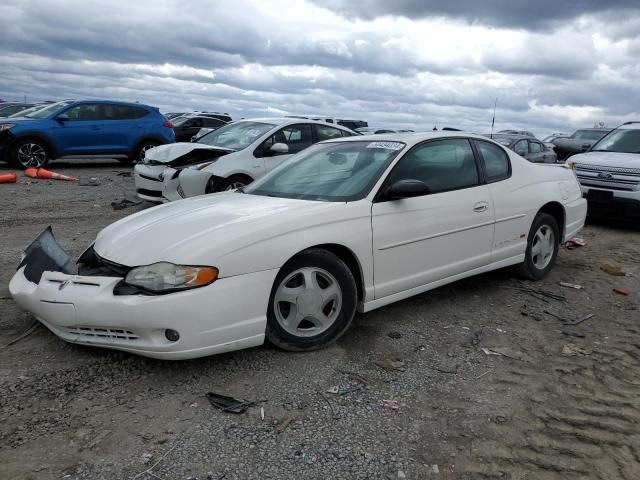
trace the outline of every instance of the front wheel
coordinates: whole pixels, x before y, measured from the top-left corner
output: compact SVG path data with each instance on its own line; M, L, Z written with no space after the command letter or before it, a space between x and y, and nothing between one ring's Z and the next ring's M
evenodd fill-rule
M10 162L17 167L22 169L31 168L38 168L46 166L50 159L49 149L42 141L35 139L25 139L17 142L11 151Z
M282 349L290 351L312 351L323 347L337 340L348 328L354 318L357 302L357 291L354 277L347 265L333 253L320 249L313 249L303 252L291 260L281 269L272 287L267 314L266 336L269 341Z
M535 217L530 230L528 238L524 262L517 267L517 273L523 277L532 280L539 280L545 277L555 264L559 250L560 240L560 230L554 217L548 214L540 212Z

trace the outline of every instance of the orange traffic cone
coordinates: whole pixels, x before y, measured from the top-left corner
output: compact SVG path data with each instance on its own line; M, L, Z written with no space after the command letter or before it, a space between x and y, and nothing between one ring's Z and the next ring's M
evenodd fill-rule
M37 168L37 178L44 179L51 179L71 181L77 181L76 177L70 176L52 172L47 170L43 168Z
M37 178L37 169L35 168L28 168L24 170L24 175L33 178Z
M15 172L9 172L11 173L1 174L0 177L0 184L5 183L16 183L16 179L17 179Z

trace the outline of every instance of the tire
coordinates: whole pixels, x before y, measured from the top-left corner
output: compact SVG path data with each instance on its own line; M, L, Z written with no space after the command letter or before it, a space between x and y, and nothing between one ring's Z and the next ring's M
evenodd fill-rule
M153 148L161 144L157 141L151 140L145 140L139 144L134 151L133 156L125 159L119 159L120 162L127 165L136 162L136 163L141 162L144 158L144 154L148 149Z
M528 236L527 245L524 262L516 267L516 271L520 277L536 281L540 280L546 276L555 264L559 250L560 240L560 230L554 217L545 213L539 212L535 217Z
M299 254L284 265L278 274L271 291L267 314L266 339L281 349L289 351L313 351L324 347L335 341L345 333L354 318L357 304L357 288L352 272L342 260L332 253L321 249L310 249Z
M217 191L226 190L235 190L239 188L243 187L249 184L254 180L246 176L242 175L233 175L221 182L220 190Z
M49 163L51 156L49 147L42 141L38 139L24 139L18 141L11 150L9 157L9 163L18 168L23 169L33 167L35 168L44 167Z

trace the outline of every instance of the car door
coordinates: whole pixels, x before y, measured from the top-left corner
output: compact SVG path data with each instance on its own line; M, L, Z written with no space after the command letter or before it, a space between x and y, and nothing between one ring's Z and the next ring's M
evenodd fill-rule
M53 131L59 147L59 152L61 156L68 155L91 154L102 153L104 147L105 137L102 104L83 103L78 105L73 106L62 112L60 115L66 115L69 119L61 120L56 120Z
M526 139L523 139L518 141L513 145L512 149L519 155L527 159L529 159L529 150L528 143Z
M386 179L372 206L372 219L375 297L380 298L434 282L485 266L490 262L494 223L493 202L487 186L483 183L481 173L469 140L465 138L452 138L428 141L415 146L400 159ZM383 192L397 181L408 179L421 180L431 189L431 193L423 196L398 200L387 200Z
M526 248L527 236L531 219L524 213L530 206L531 198L530 190L524 187L512 174L512 165L506 150L492 142L474 138L473 142L479 155L481 163L494 206L495 224L491 262L493 263L511 259L516 256L523 254Z
M143 119L149 112L141 108L115 104L104 104L104 122L103 126L104 132L104 151L108 153L128 153L133 149L145 132L146 123Z
M279 129L262 143L254 152L255 157L262 160L261 164L256 166L254 172L255 174L254 179L259 177L272 170L294 154L299 152L313 144L312 124L294 124ZM277 153L270 150L272 146L277 143L286 144L288 148L287 153Z
M546 163L548 158L546 150L543 144L534 140L528 140L529 146L529 153L528 160L535 163Z

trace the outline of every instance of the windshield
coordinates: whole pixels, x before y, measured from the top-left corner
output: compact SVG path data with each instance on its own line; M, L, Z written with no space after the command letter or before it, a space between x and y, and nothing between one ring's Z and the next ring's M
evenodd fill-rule
M640 129L623 129L619 130L614 130L594 145L591 151L606 151L624 153L640 153Z
M25 115L26 118L35 119L43 119L47 118L54 113L63 108L73 103L73 101L63 101L54 103L29 114Z
M45 107L43 105L39 105L27 109L19 111L10 115L9 114L9 118L17 118L24 117L29 114L38 110Z
M245 148L252 144L257 139L277 125L262 122L244 121L229 124L207 134L198 139L198 143L229 148L237 151Z
M9 116L22 111L28 108L28 107L21 105L13 105L2 107L0 103L0 115L5 116Z
M607 131L580 130L577 130L572 136L573 139L588 140L594 140L592 141L598 140L608 133Z
M402 142L384 141L350 141L342 142L321 143L309 148L294 156L267 175L246 187L245 193L278 197L339 202L358 200L365 197L390 163L406 145Z

